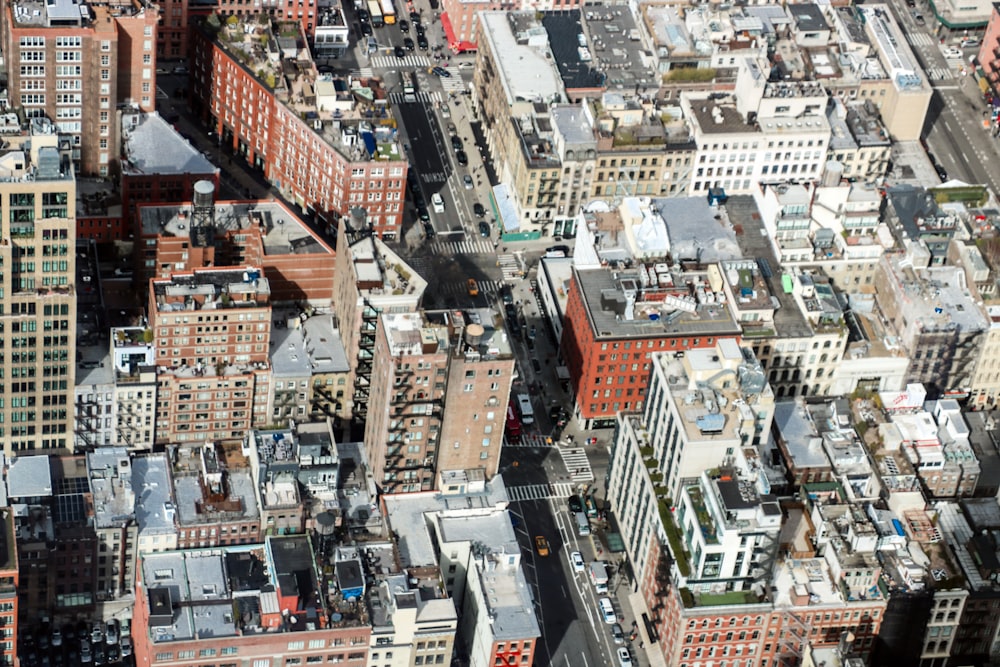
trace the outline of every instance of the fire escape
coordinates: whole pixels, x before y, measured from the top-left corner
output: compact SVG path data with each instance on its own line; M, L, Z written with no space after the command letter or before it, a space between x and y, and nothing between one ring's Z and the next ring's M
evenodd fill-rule
M777 655L777 667L795 667L802 662L803 650L810 638L811 626L809 622L803 619L789 609L783 612L783 621Z
M359 335L359 346L353 396L355 418L360 422L367 418L373 366L373 360L377 326L380 310L374 307L365 299L362 311Z

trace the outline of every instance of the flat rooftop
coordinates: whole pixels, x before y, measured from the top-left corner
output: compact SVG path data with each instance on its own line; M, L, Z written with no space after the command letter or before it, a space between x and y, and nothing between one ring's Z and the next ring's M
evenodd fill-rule
M427 528L427 515L436 513L465 512L476 514L489 513L509 502L506 488L501 477L497 476L487 482L482 490L461 494L444 494L434 491L389 495L383 497L385 512L390 528L399 535L398 546L401 567L405 569L410 567L435 566L439 564L438 549Z
M563 82L551 59L552 54L549 41L542 25L536 21L534 12L485 11L479 14L482 27L482 33L490 44L490 50L496 59L502 83L510 104L520 101L534 101L555 102L564 100Z
M643 290L643 295L636 296L631 320L627 315L628 303L623 286L635 291L641 283L638 273L629 271L614 272L608 268L582 270L574 268L574 278L583 295L591 327L597 339L671 337L689 335L719 336L740 334L741 329L734 320L731 311L725 303L696 303L693 296L689 298L668 297L668 291L651 288Z
M278 201L226 202L219 201L214 203L213 224L217 232L236 232L253 228L260 231L264 256L274 256L319 254L334 255L334 251L289 209ZM139 211L143 236L157 235L190 238L192 203L174 205L140 206Z
M202 174L207 176L218 173L219 169L206 158L157 113L128 113L122 115L122 137L124 157L122 161L123 173L130 175L155 175Z
M671 256L681 260L691 260L700 259L704 263L711 263L725 260L738 259L744 256L725 207L711 207L705 197L652 198L650 206L658 211L665 222Z
M27 499L37 497L52 497L54 488L49 457L42 455L20 456L9 459L7 474L7 496L11 499Z
M97 528L109 528L121 526L135 518L135 505L136 499L132 483L132 469L127 448L121 447L100 447L86 454L95 516L95 524Z
M428 285L427 281L423 278L381 240L373 236L367 236L350 245L350 251L359 291L370 299L383 296L392 297L410 295L419 299Z
M173 496L169 472L169 467L165 454L151 454L146 456L135 457L132 461L132 484L137 496L135 506L135 513L139 536L175 533Z
M783 439L789 455L793 461L788 462L798 469L831 467L831 463L823 445L823 439L804 403L798 400L780 400L775 402L773 423Z
M267 279L261 275L260 270L250 269L202 269L191 273L175 274L170 279L157 279L153 281L152 286L157 308L161 312L201 311L233 308L250 308L267 305L270 289Z
M328 373L347 373L350 369L345 350L339 331L333 328L333 315L316 315L308 319L298 327L288 327L271 330L271 364L275 377L290 377L307 376Z

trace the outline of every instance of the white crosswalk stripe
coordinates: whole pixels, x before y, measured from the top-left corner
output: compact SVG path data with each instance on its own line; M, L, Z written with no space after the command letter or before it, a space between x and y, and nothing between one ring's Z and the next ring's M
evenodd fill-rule
M417 102L426 104L441 102L443 98L443 93L439 91L425 92L427 91L418 91L415 95ZM404 93L400 92L394 92L389 95L390 103L398 105L405 102Z
M948 68L928 68L926 71L928 76L931 81L950 80L954 78L955 76L954 72Z
M447 92L464 92L466 89L466 84L462 77L452 75L454 76L441 78L442 88Z
M532 448L542 448L555 446L554 443L550 444L547 437L536 433L522 433L518 442L514 443L509 442L505 437L504 442L504 446L509 447Z
M592 481L595 479L586 451L582 448L564 449L560 448L559 451L565 465L570 474L572 481L578 483Z
M369 67L363 67L356 71L351 74L356 78L374 78L374 72L373 68Z
M541 484L514 486L507 486L508 496L512 502L516 502L554 498L566 498L574 493L573 485L568 483L558 483L554 484Z
M500 254L498 257L498 265L501 269L505 281L514 281L520 278L521 274L521 269L515 256L511 254Z
M906 39L909 44L913 46L929 46L933 44L934 40L930 35L920 32L915 33L906 33Z
M462 241L437 241L430 245L435 254L450 256L460 254L492 254L494 250L493 244L488 240L481 238L475 238Z
M430 66L430 60L427 56L411 54L401 58L397 58L394 56L375 56L371 58L370 63L373 68L382 69L391 69L398 70L404 68L425 68Z
M468 286L466 282L456 283L442 283L438 282L435 292L446 295L468 295ZM492 296L499 294L501 283L498 281L477 279L477 285L480 295Z

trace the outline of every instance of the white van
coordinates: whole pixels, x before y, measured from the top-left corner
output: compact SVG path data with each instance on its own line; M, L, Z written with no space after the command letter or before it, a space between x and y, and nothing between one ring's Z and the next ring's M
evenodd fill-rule
M445 210L445 206L444 201L440 194L441 193L434 193L431 198L432 208L437 213L443 213Z
M606 624L610 625L618 622L617 616L614 610L611 600L606 597L599 598L599 610L603 619Z

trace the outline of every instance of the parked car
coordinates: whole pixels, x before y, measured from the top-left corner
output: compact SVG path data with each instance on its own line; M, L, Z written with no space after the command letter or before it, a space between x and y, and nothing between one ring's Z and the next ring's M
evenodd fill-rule
M484 217L486 212L484 206L478 202L473 205L473 213L478 217Z
M631 656L627 648L620 647L617 652L619 667L633 667L633 661L631 660Z
M460 166L468 166L468 159L467 155L463 150L459 150L456 154L456 160Z
M571 553L571 561L575 572L584 572L586 568L585 562L581 553L576 551Z
M603 597L599 599L598 603L600 614L606 624L611 625L618 622L617 616L610 598L606 597Z
M478 224L479 231L480 235L484 238L489 238L491 233L490 225L481 219Z
M98 621L94 621L92 624L90 633L91 643L97 644L103 642L104 638L104 632L102 624Z
M463 176L463 184L466 189L473 189L474 185L473 179L472 179L471 175L467 174Z
M360 32L365 36L371 36L373 33L372 27L369 23L365 22L360 22Z
M570 512L573 513L580 512L584 510L583 503L578 495L575 494L568 497L568 507Z
M122 636L120 645L122 657L126 657L132 655L133 651L133 647L131 637L127 636Z
M54 628L51 633L51 643L52 647L58 647L62 646L63 642L63 638L62 631L58 628Z
M106 643L110 645L117 645L120 638L118 621L115 619L109 619L106 624Z
M615 644L624 644L625 640L625 636L622 628L619 623L615 623L611 629L613 640Z
M463 149L464 145L460 137L456 135L452 135L450 139L453 150L457 153Z

